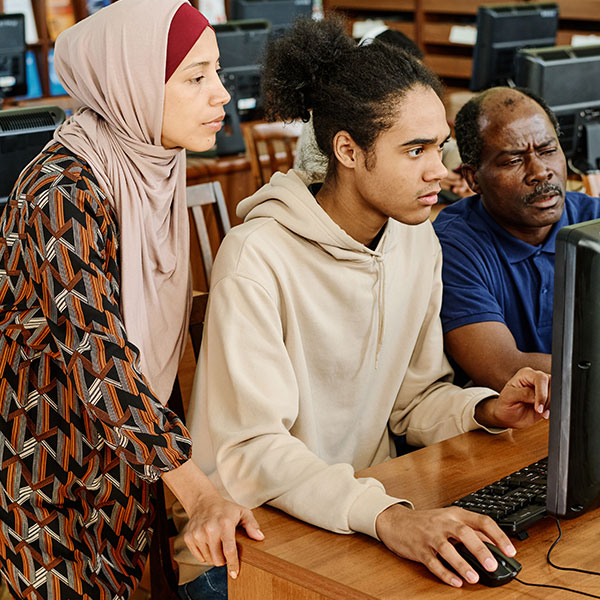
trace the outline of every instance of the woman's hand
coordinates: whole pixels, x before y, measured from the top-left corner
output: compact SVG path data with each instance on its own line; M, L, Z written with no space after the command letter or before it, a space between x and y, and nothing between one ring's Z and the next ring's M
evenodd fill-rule
M184 465L162 475L163 482L169 487L181 503L189 518L189 522L184 530L184 539L193 554L200 562L218 566L226 564L231 577L235 579L239 571L239 562L235 538L235 532L238 525L243 526L250 538L261 541L264 537L257 522L249 509L224 499L206 476L192 461L188 460Z
M235 530L238 525L244 527L249 537L261 541L264 537L255 518L250 510L240 505L226 500L216 491L199 497L194 506L188 514L189 521L184 531L184 539L191 551L200 562L220 566L226 564L230 576L235 579L239 571L239 562L235 538Z

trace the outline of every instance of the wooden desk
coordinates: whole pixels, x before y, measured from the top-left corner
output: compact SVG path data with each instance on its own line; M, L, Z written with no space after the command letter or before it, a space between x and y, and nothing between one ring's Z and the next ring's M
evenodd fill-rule
M319 600L324 599L363 600L367 599L390 600L482 598L523 599L563 599L577 596L560 590L526 587L515 581L499 588L464 584L463 589L456 589L439 582L421 565L397 557L378 542L362 534L345 536L327 532L303 523L274 509L261 507L254 512L266 537L264 543L252 542L242 534L238 536L242 565L238 579L229 583L229 600ZM509 432L494 437L478 430L398 458L359 473L376 477L384 483L389 494L411 498L417 508L441 507L460 497L543 457L547 452L547 423L543 423L523 432ZM530 538L521 542L513 540L518 551L517 558L523 566L520 576L524 581L567 586L600 595L600 577L556 571L546 564L545 555L557 532L555 521L548 517L529 529ZM556 564L598 570L600 563L600 509L570 521L562 521L563 538L552 554Z

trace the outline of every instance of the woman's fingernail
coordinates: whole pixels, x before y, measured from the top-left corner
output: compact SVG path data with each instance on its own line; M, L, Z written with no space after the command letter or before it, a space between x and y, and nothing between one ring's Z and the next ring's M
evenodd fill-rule
M544 409L544 406L543 405L539 405L537 408L537 410L539 413L543 413Z
M236 579L238 574L237 571L230 571L230 576L232 579Z
M257 532L260 537L263 538L265 537L263 532L259 529L257 529Z
M460 579L456 578L452 578L451 583L452 586L456 587L460 587L462 586L462 582Z

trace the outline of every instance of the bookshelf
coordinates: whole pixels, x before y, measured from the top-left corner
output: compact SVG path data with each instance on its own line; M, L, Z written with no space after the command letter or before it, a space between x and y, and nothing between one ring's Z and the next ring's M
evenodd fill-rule
M323 7L326 13L333 11L343 13L348 20L348 33L352 34L352 29L355 22L368 19L382 21L391 29L397 29L418 43L418 29L415 17L417 13L417 4L420 0L323 0Z
M400 29L415 40L425 53L425 61L450 87L466 88L471 74L475 22L478 6L483 5L522 3L531 3L531 0L323 0L325 12L341 12L349 19L349 30L355 21L370 19L381 19L390 27ZM557 45L570 45L573 35L600 35L600 0L549 0L558 3L560 16Z

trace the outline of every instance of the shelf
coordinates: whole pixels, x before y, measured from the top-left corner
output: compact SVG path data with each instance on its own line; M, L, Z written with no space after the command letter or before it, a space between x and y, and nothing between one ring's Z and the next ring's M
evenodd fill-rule
M422 41L426 44L446 45L458 47L472 47L474 44L464 43L457 43L450 40L452 28L459 26L465 26L465 24L439 23L434 23L426 22L423 27Z
M397 12L400 11L415 11L417 0L328 0L324 0L324 6L325 10L344 10L379 11Z
M433 54L426 54L424 62L428 66L441 77L446 77L456 79L463 79L467 80L471 78L472 64L472 58L464 56Z

